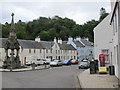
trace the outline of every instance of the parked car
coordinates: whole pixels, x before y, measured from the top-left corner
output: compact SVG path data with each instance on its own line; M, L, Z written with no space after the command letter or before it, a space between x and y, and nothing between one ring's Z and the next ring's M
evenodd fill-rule
M68 60L64 60L62 64L65 65L71 65L71 59L66 59Z
M49 63L53 61L50 59L44 59L46 60L46 64L51 64Z
M76 59L74 59L70 61L72 62L70 63L74 64L78 64L80 62Z
M50 66L62 66L62 62L59 60L55 60L51 62L50 61Z
M42 59L41 65L42 63L42 65L47 63L46 59Z
M90 67L90 65L89 61L81 61L78 66L79 69L86 69Z

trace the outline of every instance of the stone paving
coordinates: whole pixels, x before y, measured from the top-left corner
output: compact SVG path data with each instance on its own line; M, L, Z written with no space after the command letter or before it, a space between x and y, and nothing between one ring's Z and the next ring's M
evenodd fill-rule
M90 70L88 69L86 70L80 74L78 76L79 81L81 86L81 88L118 88L118 80L116 76L115 75L103 74L90 74Z

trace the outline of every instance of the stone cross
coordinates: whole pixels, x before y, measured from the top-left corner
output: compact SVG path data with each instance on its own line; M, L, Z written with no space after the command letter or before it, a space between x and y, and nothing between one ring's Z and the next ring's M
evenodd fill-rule
M8 39L7 40L5 46L5 50L6 54L4 63L3 67L4 65L4 68L10 68L11 69L16 68L20 68L21 64L19 57L19 53L20 45L17 39L15 28L14 21L14 13L11 14L12 17L11 26ZM10 50L10 53L7 51ZM15 51L16 49L16 53Z

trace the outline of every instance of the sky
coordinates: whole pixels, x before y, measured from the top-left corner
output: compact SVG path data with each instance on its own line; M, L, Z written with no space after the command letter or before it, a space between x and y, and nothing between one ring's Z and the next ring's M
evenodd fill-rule
M0 4L1 4L0 7L2 19L1 23L4 24L6 22L10 23L11 21L11 13L13 12L15 15L15 22L19 21L17 20L22 20L23 22L27 22L31 21L40 17L51 17L51 18L57 15L64 18L65 17L70 18L68 19L72 19L78 24L83 24L88 21L92 19L98 20L100 16L100 8L103 7L105 8L107 13L110 13L111 9L109 0L98 0L100 1L94 0L61 0L28 0L20 0L16 1L12 0L3 0L5 1L1 1Z

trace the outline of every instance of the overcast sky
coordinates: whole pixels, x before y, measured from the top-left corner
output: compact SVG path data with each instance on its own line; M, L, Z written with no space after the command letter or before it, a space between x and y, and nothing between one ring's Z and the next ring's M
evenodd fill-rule
M49 1L45 0L45 2L37 0L32 0L23 2L25 1L23 0L19 0L19 2L9 0L9 2L6 0L3 1L5 2L1 2L2 6L0 7L2 10L2 23L9 22L10 24L11 20L11 13L13 12L15 15L15 22L18 22L16 21L21 20L25 22L31 21L40 17L40 16L45 17L52 17L56 15L60 16L61 17L66 17L74 20L78 24L82 24L92 19L94 19L98 20L100 15L99 16L100 10L100 8L103 7L107 10L105 11L109 13L111 9L109 0L106 1L106 2L94 1L90 2L86 1L86 2L81 1L77 1L73 0L67 1L65 3L65 0L64 1L60 0L56 2L57 1L53 1L47 2Z

